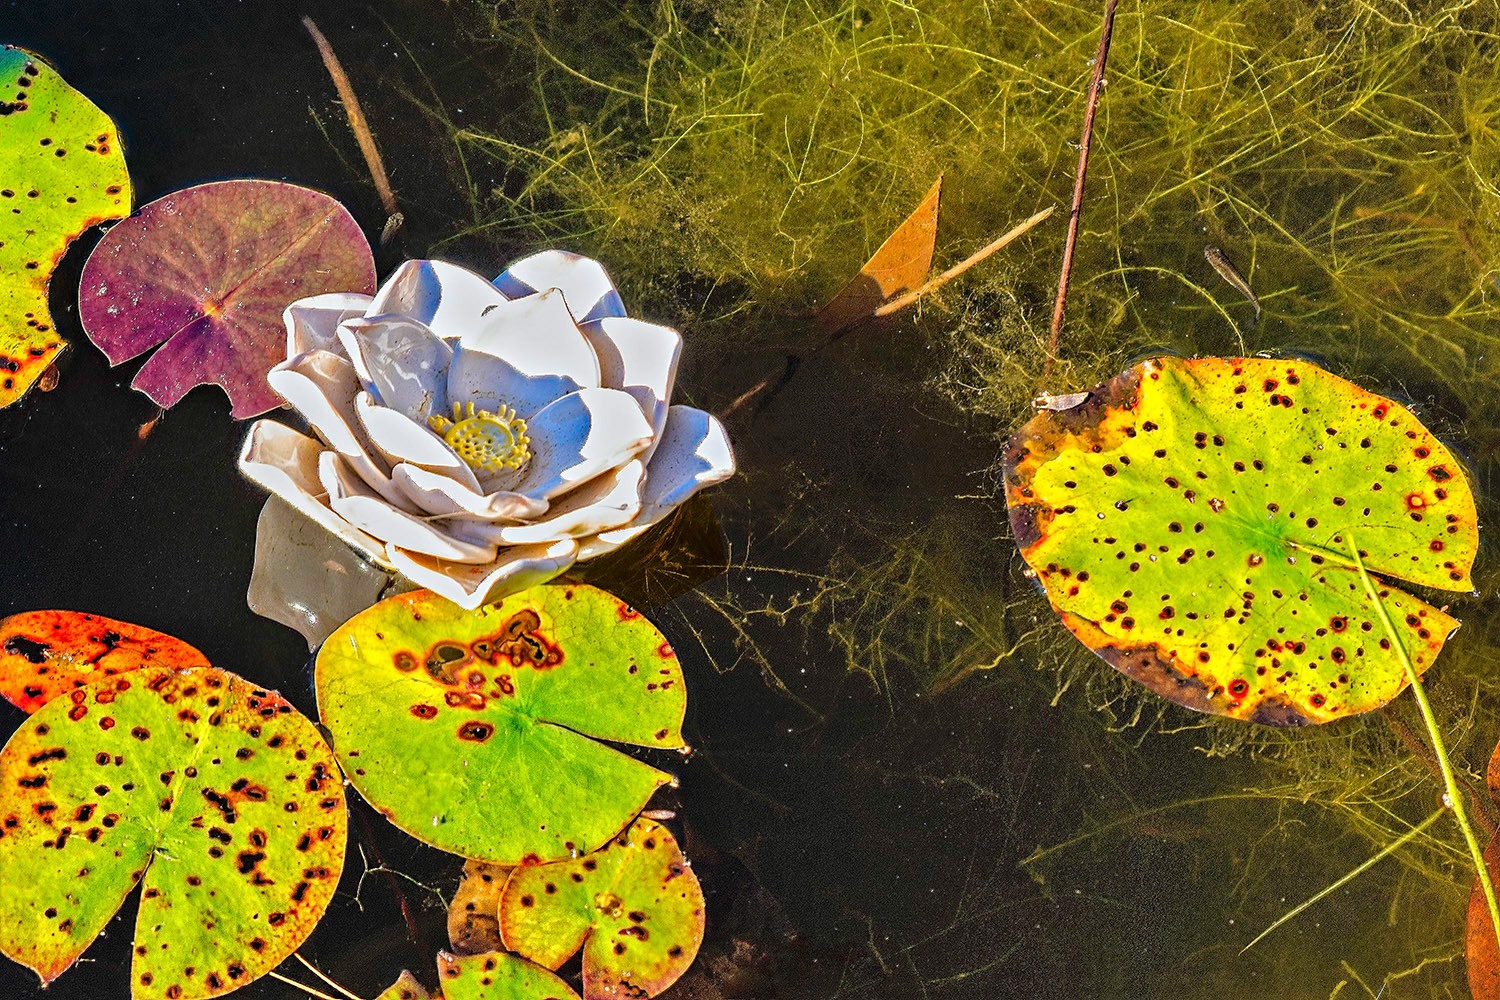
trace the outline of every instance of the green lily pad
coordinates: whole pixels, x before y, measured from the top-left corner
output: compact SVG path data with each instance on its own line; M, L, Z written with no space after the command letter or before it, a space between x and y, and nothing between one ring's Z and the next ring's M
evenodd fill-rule
M291 954L310 933L331 899L343 866L347 812L335 762L312 724L278 696L218 669L147 667L97 681L50 702L30 717L0 752L0 952L36 971L47 984L69 967L107 924L137 882L143 882L130 977L135 1000L190 1000L230 992L266 973Z
M1323 722L1372 710L1394 698L1407 683L1345 547L1341 529L1355 530L1369 571L1444 590L1468 590L1478 541L1475 501L1461 463L1405 408L1303 360L1158 358L1138 365L1098 387L1073 408L1041 411L1012 437L1003 454L1011 526L1020 550L1067 627L1107 661L1153 690L1188 708L1279 726ZM1458 621L1414 596L1384 585L1381 593L1419 672L1433 662Z
M575 856L601 846L626 826L670 775L596 741L600 739L665 749L684 749L681 726L687 702L682 670L670 645L652 624L617 598L585 584L534 587L487 607L470 612L426 590L392 597L357 615L328 637L317 658L316 683L320 713L345 772L362 795L405 832L443 850L505 866Z
M501 933L507 947L547 968L556 969L583 947L583 1000L605 1000L619 996L657 996L689 968L703 940L706 910L701 885L669 830L649 820L639 820L623 835L598 852L582 858L518 868L505 884L499 907Z
M503 952L494 952L461 957L441 951L438 956L439 978L444 1000L579 1000L577 993L552 972L522 958Z
M0 696L30 714L55 697L106 677L148 666L194 667L210 665L202 653L185 642L145 627L92 614L68 611L46 610L19 613L0 620Z
M55 330L48 306L48 283L56 265L73 239L97 223L129 215L132 195L119 135L112 121L37 55L11 46L0 46L0 408L14 402L28 391L66 346Z

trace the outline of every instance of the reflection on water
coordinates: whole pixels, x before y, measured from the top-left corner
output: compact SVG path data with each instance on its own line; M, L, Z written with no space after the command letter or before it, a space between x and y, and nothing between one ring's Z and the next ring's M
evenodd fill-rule
M1240 955L1259 931L1429 816L1438 796L1411 705L1309 731L1276 732L1194 716L1135 690L1063 630L1015 556L994 471L1000 443L1039 395L1081 391L1147 353L1295 352L1404 402L1469 460L1487 525L1499 427L1496 376L1500 56L1493 3L1197 2L1121 5L1101 104L1065 333L1049 373L1044 356L1064 213L894 323L858 330L804 363L771 402L733 417L742 474L713 496L723 538L692 508L681 559L653 565L646 598L691 672L690 744L673 807L711 899L710 944L682 996L894 997L1071 996L1462 997L1466 852L1446 819ZM678 398L718 412L819 340L805 313L836 291L934 181L945 174L937 266L947 266L1039 208L1068 201L1099 11L1092 5L969 3L771 5L748 0L502 7L310 4L346 64L386 159L407 224L379 263L436 254L490 270L544 243L592 254L607 263L634 313L679 326L688 341ZM213 392L195 393L141 444L134 430L152 411L90 348L78 348L56 391L0 416L0 578L7 607L77 607L160 627L311 710L302 638L244 608L260 494L232 468L241 432ZM385 218L316 54L289 10L114 5L106 32L95 4L7 5L5 40L41 50L122 124L140 200L228 174L285 177L331 190L374 234ZM375 995L403 965L422 972L445 939L440 897L458 884L459 866L357 810L351 876L306 953L361 996ZM1442 596L1464 624L1431 672L1430 691L1456 757L1476 785L1500 731L1495 558L1487 538L1472 595ZM120 997L132 907L51 997ZM73 252L54 283L60 329L81 342L67 294L84 254ZM1260 301L1261 316L1205 257L1218 246ZM679 593L723 545L731 570ZM6 964L0 994L28 995L33 983ZM287 997L285 986L259 983L245 997Z

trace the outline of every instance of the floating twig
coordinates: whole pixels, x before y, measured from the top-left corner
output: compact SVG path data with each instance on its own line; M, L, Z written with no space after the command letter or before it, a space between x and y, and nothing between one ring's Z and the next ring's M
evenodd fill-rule
M337 90L383 206L388 216L381 238L381 243L386 243L400 227L402 218L372 133L348 78L330 44L310 17L304 15L301 21L317 46L324 64Z
M298 952L294 952L294 957L329 986L350 1000L362 1000L362 999L335 981L310 962Z
M1107 0L1098 49L1096 54L1080 143L1079 157L1063 260L1048 345L1047 364L1049 368L1056 355L1063 319L1073 257L1080 220L1092 132L1112 35L1113 23L1118 0Z

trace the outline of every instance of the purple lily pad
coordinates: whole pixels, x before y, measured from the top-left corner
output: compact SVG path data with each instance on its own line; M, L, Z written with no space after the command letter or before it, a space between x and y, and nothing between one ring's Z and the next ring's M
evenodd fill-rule
M376 271L370 245L348 210L325 193L285 182L245 178L198 185L158 199L109 231L87 260L80 285L80 316L87 334L115 365L162 344L136 375L131 385L162 407L170 407L197 384L218 383L231 398L233 418L243 419L268 411L283 402L266 382L266 371L286 357L282 310L298 298L334 291L373 293Z

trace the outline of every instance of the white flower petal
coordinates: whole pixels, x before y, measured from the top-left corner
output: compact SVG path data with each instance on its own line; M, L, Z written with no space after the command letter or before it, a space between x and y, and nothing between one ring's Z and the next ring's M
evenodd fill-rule
M455 338L479 320L490 308L506 301L506 296L479 274L457 265L437 260L409 260L402 264L377 292L364 314L371 317L387 313L400 313L425 324L441 337Z
M429 554L451 562L486 563L495 557L495 546L477 544L457 538L428 521L396 508L365 488L362 482L345 467L340 457L325 451L318 464L319 479L328 491L330 507L348 521L371 535L409 550Z
M495 279L494 285L512 299L553 288L560 290L573 314L583 323L611 316L625 316L626 312L620 297L603 266L596 260L574 253L558 250L547 250L529 256L514 263Z
M505 545L529 544L589 535L628 523L640 512L642 505L641 487L645 477L645 461L634 459L612 472L597 477L561 497L551 505L544 518L527 524L501 526L497 533L498 540Z
M328 507L319 498L324 492L318 477L319 456L326 453L320 443L278 422L262 419L251 425L238 460L238 467L243 474L318 523L370 559L383 566L389 566L382 541L360 530Z
M569 394L545 407L527 424L532 454L513 490L533 498L549 500L631 459L652 442L651 428L632 396L620 390L592 388Z
M626 317L608 318L585 324L580 328L598 356L601 370L601 385L608 388L622 389L635 397L653 428L653 435L659 437L664 426L682 347L682 337L671 328Z
M721 423L710 414L687 406L670 406L665 430L648 465L641 512L628 525L600 533L582 543L579 560L589 559L616 549L663 519L697 491L731 477L735 469L735 461L728 437Z
M405 462L451 477L469 489L479 493L479 484L470 468L441 437L399 412L376 404L367 392L360 392L355 396L354 407L360 424L374 447L392 466Z
M395 313L371 318L362 318L343 323L338 336L365 387L380 405L393 409L420 423L425 423L433 413L446 410L446 384L453 348L422 323Z
M406 463L399 463L393 470L391 480L403 494L420 508L434 515L472 515L485 520L496 519L520 520L535 518L547 511L547 503L510 492L481 493L467 487L450 477Z
M310 350L337 350L337 328L344 320L362 315L373 297L359 293L334 292L311 296L295 301L284 310L283 318L287 331L287 359L293 358Z
M573 564L577 546L575 541L569 539L546 544L502 548L492 562L482 565L448 563L391 546L387 555L397 570L418 585L426 587L467 609L474 609L508 595L547 581L564 572Z
M340 354L325 350L313 350L274 366L266 376L272 388L292 405L327 444L346 457L362 478L383 497L392 502L400 502L400 495L391 484L386 469L370 456L370 443L366 440L355 415L354 400L360 389L359 379L351 362Z
M600 365L594 350L577 327L559 292L552 290L499 305L462 334L448 375L448 401L496 412L503 406L510 406L527 419L554 400L577 390L600 386Z

